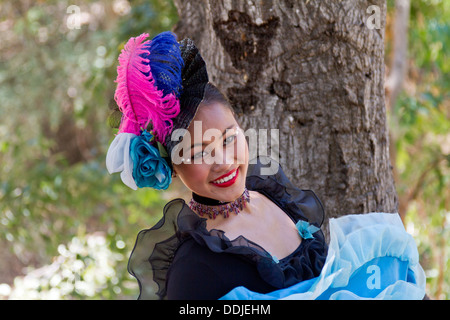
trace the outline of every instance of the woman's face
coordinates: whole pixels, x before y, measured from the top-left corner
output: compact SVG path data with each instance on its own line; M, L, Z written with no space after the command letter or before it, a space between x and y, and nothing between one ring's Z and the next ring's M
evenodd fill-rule
M244 134L238 125L230 109L219 103L214 103L200 107L188 130L189 134L185 135L182 142L183 146L183 163L173 165L175 171L186 186L192 191L201 196L227 202L237 199L244 192L248 163L248 147Z

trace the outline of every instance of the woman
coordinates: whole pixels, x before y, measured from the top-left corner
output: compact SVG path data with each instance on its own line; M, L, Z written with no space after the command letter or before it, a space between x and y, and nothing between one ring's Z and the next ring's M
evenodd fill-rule
M154 120L160 115L149 111L141 113L152 116L152 133L139 129L148 127L148 118L141 115L134 115L130 107L145 109L146 104L157 110L158 102L139 99L136 93L156 88L145 88L144 84L132 87L131 83L150 81L159 86L158 78L148 79L152 70L160 70L161 66L152 65L152 60L162 59L159 51L173 55L169 60L178 62L175 37L167 32L146 43L143 37L130 40L119 58L116 99L123 115L119 131L108 152L107 161L109 172L120 172L124 182L133 188L145 186L145 180L152 180L153 175L140 172L139 168L151 168L150 161L145 165L147 159L156 148L146 145L145 137L166 148L167 155L180 155L181 161L154 161L155 171L165 176L159 180L153 179L151 186L162 189L168 186L170 166L173 171L194 194L189 206L179 198L166 205L163 219L153 228L140 233L129 264L129 270L139 280L141 292L140 298L150 298L157 294L160 298L185 299L218 299L237 286L266 293L319 275L326 255L326 246L321 232L303 240L296 225L298 221L316 223L316 232L323 219L323 208L312 191L303 191L293 187L281 170L271 177L260 175L261 161L249 167L248 148L243 132L235 118L229 102L208 80L205 64L191 40L182 41L179 53L184 62L184 66L170 66L168 74L173 75L180 70L183 89L177 100L175 91L167 90L165 97L170 97L180 102L180 111L170 121L163 115L165 122L161 125ZM185 130L182 142L172 141L171 131ZM212 128L221 133L213 138L203 139ZM164 138L159 134L167 123L171 128ZM163 104L171 106L177 104L168 98ZM183 154L178 153L176 146L183 146ZM144 73L148 78L135 80L139 76ZM130 150L130 157L124 156L124 150ZM136 70L142 70L141 74L129 74ZM170 49L160 47L169 42ZM154 56L146 55L145 48ZM171 87L181 87L174 82ZM139 124L133 119L143 119Z
M196 214L204 215L206 225L198 228L193 227L192 234L183 241L177 250L167 278L167 293L169 299L218 299L237 286L243 286L259 292L269 292L319 275L325 256L326 247L322 236L312 239L302 239L296 226L299 219L307 221L301 209L293 210L287 205L304 205L311 215L316 214L321 221L323 215L321 205L312 192L303 192L294 188L280 171L272 179L264 180L259 173L259 167L253 166L248 174L248 147L243 133L225 99L215 99L211 91L217 91L210 85L206 85L205 98L200 104L194 120L202 123L203 133L210 129L217 129L223 133L222 137L214 141L193 141L195 146L189 155L191 162L174 165L174 172L194 194L190 206ZM234 208L225 208L217 202L233 203L236 199L243 199L245 205L239 206L239 212L234 212ZM302 199L296 204L285 189L289 188ZM205 152L206 146L211 146L215 154ZM207 158L216 157L216 161L207 163ZM189 126L188 131L194 137L193 126ZM193 163L198 158L203 158L198 164Z
M165 206L163 218L152 228L140 232L129 262L129 271L139 282L141 300L155 297L172 299L265 298L283 297L307 291L315 290L314 297L330 297L334 292L323 294L331 284L312 285L316 279L330 279L332 274L320 274L327 258L327 248L320 228L324 215L321 203L312 191L298 189L287 179L280 167L274 175L261 175L262 159L250 160L247 142L228 101L208 80L205 64L193 42L187 39L178 44L173 34L165 32L149 41L146 34L130 39L119 57L116 98L122 116L118 134L108 150L107 165L109 172L120 172L123 182L134 189L138 187L168 188L173 173L192 191L193 198L188 205L181 199L172 200Z

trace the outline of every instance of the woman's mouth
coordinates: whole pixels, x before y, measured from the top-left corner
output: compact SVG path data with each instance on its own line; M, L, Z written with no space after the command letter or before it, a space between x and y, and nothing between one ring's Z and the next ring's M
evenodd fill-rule
M232 185L237 179L239 172L238 168L235 170L233 170L215 180L211 182L214 185L218 187L227 187Z

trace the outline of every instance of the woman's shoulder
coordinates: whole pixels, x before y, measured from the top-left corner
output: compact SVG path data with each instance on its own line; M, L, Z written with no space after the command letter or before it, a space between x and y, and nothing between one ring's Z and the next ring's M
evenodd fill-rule
M158 297L165 298L165 289L166 275L173 258L174 254L178 247L180 242L179 236L180 228L191 223L188 216L192 215L195 216L190 210L183 199L178 198L171 201L165 205L161 219L151 228L140 231L136 239L135 245L130 256L128 263L128 272L135 277L140 285L140 299L154 299Z
M255 263L239 255L223 252L219 253L215 252L200 244L192 238L188 238L180 244L175 254L172 265L170 267L167 278L167 298L179 300L191 299L218 299L237 286L243 286L259 292L268 292L276 289L261 278Z
M186 262L190 264L198 263L202 262L202 259L196 259L199 258L203 258L208 255L212 252L206 247L201 245L195 241L193 237L188 237L180 243L174 255L173 265L179 262L179 261Z
M171 300L182 300L187 299L191 300L202 299L216 299L225 294L228 287L225 279L226 275L220 273L222 267L218 262L224 258L219 256L219 257L206 247L199 244L192 238L188 238L180 244L176 252L172 263L169 269L167 277L167 298Z

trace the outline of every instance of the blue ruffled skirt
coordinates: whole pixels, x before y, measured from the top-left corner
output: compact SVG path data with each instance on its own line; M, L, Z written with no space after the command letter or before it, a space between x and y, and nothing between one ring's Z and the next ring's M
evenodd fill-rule
M369 214L349 215L334 219L330 219L330 243L327 257L321 273L318 277L270 293L264 294L253 292L243 287L237 287L221 298L223 300L272 300L276 299L317 300L331 299L335 300L344 299L384 299L389 300L420 299L424 297L426 280L424 272L419 263L418 251L414 239L405 230L401 220L397 214L385 213L367 213Z

